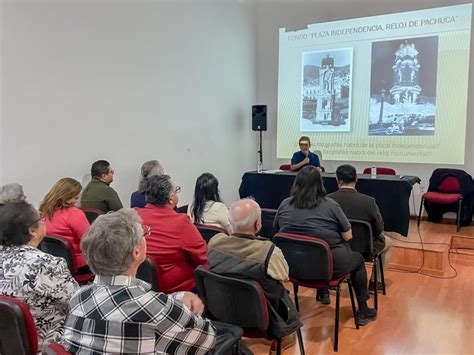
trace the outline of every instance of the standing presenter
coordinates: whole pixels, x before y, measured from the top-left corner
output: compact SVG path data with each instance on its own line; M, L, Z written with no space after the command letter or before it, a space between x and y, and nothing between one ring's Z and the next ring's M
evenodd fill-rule
M310 151L311 145L310 138L306 136L302 136L299 140L299 145L300 151L294 153L291 162L291 171L298 171L303 167L309 165L319 168L320 166L320 161L318 155Z

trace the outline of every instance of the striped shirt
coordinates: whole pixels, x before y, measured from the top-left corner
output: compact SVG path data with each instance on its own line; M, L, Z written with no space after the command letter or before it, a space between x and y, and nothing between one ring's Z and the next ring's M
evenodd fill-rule
M210 320L194 315L183 304L181 300L183 293L168 295L151 291L151 286L147 283L138 279L120 275L112 277L96 276L93 284L84 287L74 294L70 303L70 311L65 324L61 343L67 350L77 354L110 353L122 353L195 354L206 354L214 347L216 336L215 329Z

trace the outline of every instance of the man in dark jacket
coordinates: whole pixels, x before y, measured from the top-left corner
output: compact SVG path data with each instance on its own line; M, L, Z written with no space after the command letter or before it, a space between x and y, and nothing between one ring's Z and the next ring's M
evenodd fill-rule
M209 241L208 248L208 264L211 271L231 277L251 279L259 282L263 289L269 304L269 311L270 319L269 332L276 338L282 338L282 349L295 344L294 332L301 326L298 313L282 282L288 280L288 265L281 250L269 240L255 235L261 229L261 211L259 205L251 199L242 199L234 203L230 209L230 216L233 233L232 235L218 234ZM272 345L272 350L276 350L276 341Z
M80 204L82 208L88 208L101 210L105 213L112 211L117 211L123 207L120 199L117 193L110 185L113 181L114 171L110 166L109 162L104 160L100 160L93 163L91 169L91 174L92 178L89 184L84 189L81 196L81 200Z
M350 165L341 165L336 169L336 174L339 190L326 196L331 198L339 204L347 218L352 219L364 220L370 223L372 227L373 237L373 248L374 252L381 252L384 271L386 270L390 259L392 242L390 238L384 234L384 223L378 207L374 198L358 192L355 188L357 177L356 169ZM374 292L375 288L373 271L369 285L369 290ZM381 290L381 282L376 288ZM380 269L377 274L380 275Z

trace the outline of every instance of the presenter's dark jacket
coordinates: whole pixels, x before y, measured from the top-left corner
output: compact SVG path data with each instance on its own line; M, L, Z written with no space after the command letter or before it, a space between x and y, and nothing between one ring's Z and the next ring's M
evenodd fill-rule
M124 207L123 206L117 192L106 183L101 181L98 179L93 178L90 182L84 189L81 196L81 207L101 210L105 213L112 211L117 211Z
M337 202L340 206L348 219L357 219L366 221L370 223L372 227L373 237L373 245L374 251L380 252L385 246L384 238L382 234L384 229L384 223L378 207L374 198L358 192L358 191L352 188L342 188L337 191L327 195L327 197L331 198Z
M306 157L306 156L302 151L294 152L291 162L292 165L297 164L303 161ZM310 161L309 164L305 165L305 166L309 165L317 167L320 167L320 162L319 158L315 153L309 152L308 157Z

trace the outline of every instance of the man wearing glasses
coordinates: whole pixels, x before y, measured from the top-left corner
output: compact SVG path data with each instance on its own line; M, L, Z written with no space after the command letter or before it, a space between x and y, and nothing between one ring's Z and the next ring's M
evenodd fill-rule
M124 207L123 206L117 192L109 186L113 181L114 171L110 166L109 162L102 160L98 160L91 165L91 174L92 178L89 184L84 189L81 196L81 203L80 201L81 208L95 209L100 210L105 213L112 211L117 211Z
M294 153L291 162L291 171L298 171L303 167L309 165L314 166L320 168L320 161L318 156L309 150L311 146L310 138L306 136L302 136L299 140L300 151Z

